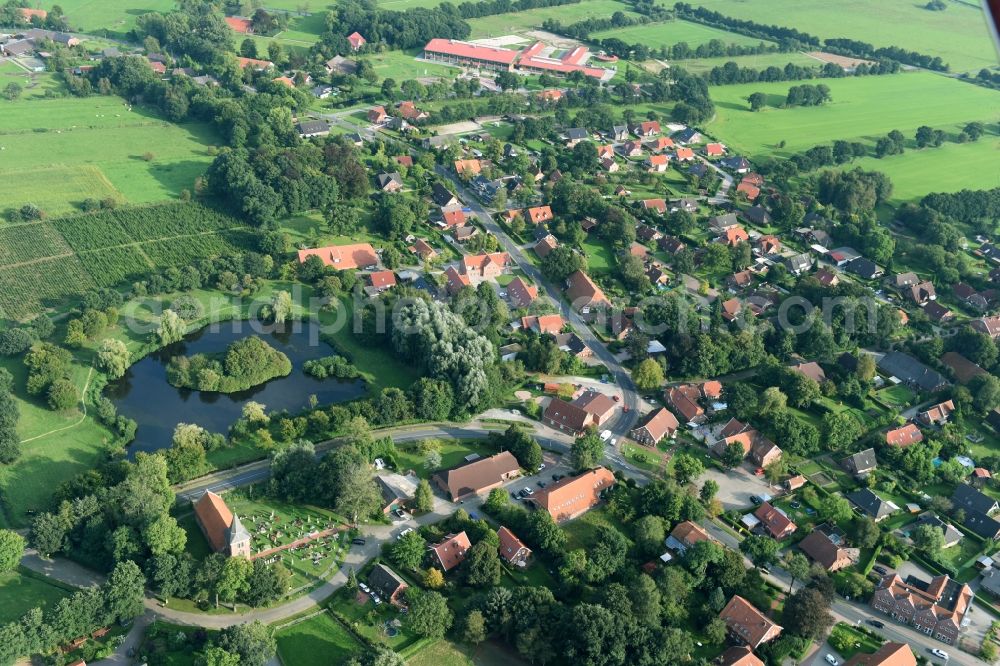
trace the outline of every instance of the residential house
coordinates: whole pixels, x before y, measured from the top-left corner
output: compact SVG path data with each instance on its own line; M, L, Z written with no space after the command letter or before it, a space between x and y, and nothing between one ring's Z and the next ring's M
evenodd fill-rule
M702 423L705 419L705 410L698 402L701 396L700 391L696 385L687 384L668 388L665 392L665 402L688 423Z
M686 248L686 244L678 238L673 236L665 236L657 242L658 248L669 254L674 255Z
M892 502L881 498L868 488L864 488L845 495L845 497L863 513L871 518L876 522L880 522L900 509Z
M445 536L442 541L436 544L429 546L429 550L433 551L440 567L445 573L461 564L464 560L468 551L472 545L466 532L463 531L457 534L450 534Z
M783 451L773 442L762 436L757 436L751 448L750 453L750 459L759 467L766 467L780 460Z
M237 61L240 68L243 69L251 68L255 71L265 71L274 67L274 63L266 60L242 57L238 57Z
M368 274L369 285L372 290L377 293L381 293L397 285L396 278L394 271L389 270L378 271Z
M752 283L752 273L747 270L734 273L727 277L727 285L730 290L735 291L739 291L749 287Z
M582 141L590 138L590 133L584 128L571 128L566 130L564 134L565 140L565 148L572 148Z
M699 204L696 199L688 198L679 198L681 199L674 200L670 202L670 212L674 212L677 210L682 210L689 213L696 213L699 208Z
M878 369L885 373L894 377L910 386L922 391L933 392L940 390L948 386L948 382L941 374L930 368L915 358L902 352L894 351L886 354L876 362Z
M667 285L670 280L670 275L663 266L654 265L647 269L645 274L653 286L661 287Z
M786 490L793 491L803 487L806 485L807 481L806 477L802 475L796 475L785 480L783 484Z
M742 214L745 219L751 223L761 226L768 226L771 222L771 217L768 211L763 206L755 205L742 212ZM771 238L775 238L773 235Z
M546 510L556 522L573 519L588 511L599 503L603 492L617 483L611 471L603 467L598 467L574 477L566 477L538 491L530 499L539 509Z
M909 645L895 642L886 642L874 653L869 654L863 653L857 653L846 662L843 666L917 666L917 661Z
M824 371L820 365L814 361L808 362L799 362L788 366L788 369L798 373L820 384L826 381L826 376Z
M955 408L952 400L948 400L937 404L924 411L917 413L917 420L928 426L937 425L942 425L948 421Z
M562 91L558 89L550 89L537 92L535 98L540 101L554 103L560 101L564 96Z
M675 152L675 157L678 162L684 162L691 161L695 159L695 155L693 149L686 147L678 147Z
M980 488L991 480L992 476L990 471L981 467L975 467L969 476L969 483L975 487Z
M726 169L734 172L738 174L744 174L750 171L751 166L748 160L742 156L729 156L719 161L720 166Z
M531 224L538 225L546 223L554 219L552 209L548 206L531 207L527 209L528 219Z
M691 144L700 143L703 137L698 131L691 128L686 128L673 134L672 137L676 142L683 144Z
M833 537L825 532L817 529L809 533L803 540L799 542L798 546L810 559L829 573L831 573L852 565L858 560L859 554L857 549L850 549L843 546L840 537Z
M467 278L470 285L475 286L485 281L495 281L507 268L511 263L509 255L505 252L496 252L477 255L464 255L459 268L460 273Z
M341 56L336 56L326 61L325 68L328 74L352 75L356 73L358 66L356 62L347 59Z
M320 136L327 136L330 132L330 124L323 120L311 120L299 122L296 126L296 130L301 138L308 138Z
M482 458L434 475L433 480L452 500L456 502L472 496L485 493L520 475L520 467L515 457L507 450L486 458Z
M597 151L598 159L602 160L605 159L614 159L615 153L614 144L602 144L597 146Z
M995 340L1000 339L1000 316L993 316L976 319L969 324L975 331L987 335Z
M567 324L560 314L551 314L547 315L529 315L521 318L521 328L525 330L530 330L539 335L547 334L552 335L558 335Z
M714 541L704 528L692 521L683 521L674 528L666 540L666 547L679 555L683 555L689 548L693 547L696 543L704 541Z
M736 320L742 310L742 304L740 300L734 297L725 301L721 304L721 314L724 319L729 322L732 322Z
M628 127L623 125L624 126L613 126L611 131L609 135L612 140L619 142L625 141L629 139Z
M637 157L643 155L643 147L641 143L637 141L628 141L621 145L620 150L621 154L625 157Z
M742 195L750 202L756 201L760 194L760 188L750 183L741 181L737 186L735 192L736 190L737 195Z
M709 157L719 157L724 155L726 151L725 145L720 143L708 143L705 147L705 154Z
M773 506L768 502L763 502L754 512L754 517L759 521L754 528L776 540L781 540L789 536L796 531L797 527L793 521L781 510Z
M221 553L230 557L251 557L251 537L236 514L231 511L221 496L207 490L194 504L195 519L213 552Z
M554 336L557 344L562 351L580 359L591 357L593 353L576 333L572 332L558 334Z
M911 422L901 427L889 430L885 436L885 442L890 446L904 448L923 441L923 434L916 425Z
M679 427L679 422L672 412L665 408L661 408L650 413L642 424L631 431L630 435L635 441L648 446L654 446L664 439L673 437Z
M663 233L656 228L640 223L636 225L636 238L644 243L654 242L663 237Z
M461 176L467 176L471 177L480 174L481 170L481 162L477 159L462 159L454 161L453 166L455 173Z
M756 656L748 646L730 646L718 657L715 663L719 666L765 666L765 662Z
M464 226L457 226L451 227L452 231L451 233L453 238L459 243L464 243L473 237L478 235L479 231L477 227L469 225Z
M954 509L963 509L967 514L974 512L988 515L996 511L1000 508L1000 503L992 497L983 493L979 490L966 484L959 484L954 491L951 500Z
M858 478L864 478L877 468L877 462L875 452L873 448L869 448L862 451L850 455L840 461L841 466L843 466L847 472Z
M910 575L905 581L896 573L890 573L881 580L870 602L875 610L884 613L905 624L911 625L917 630L948 644L955 644L961 630L961 623L972 604L974 593L968 585L958 583L946 575L937 576L928 583Z
M919 306L924 306L929 302L936 299L936 294L934 285L930 281L926 281L913 285L909 289L909 296L914 303Z
M630 128L632 133L638 137L645 138L654 136L660 133L661 129L658 121L643 121L633 124Z
M384 192L395 193L401 191L403 188L403 180L401 176L398 172L394 172L388 173L379 174L376 178L377 187Z
M715 240L729 247L735 247L741 243L749 241L749 235L743 227L738 225L727 229Z
M756 649L765 643L775 639L782 633L782 627L776 624L744 598L738 595L734 595L721 612L719 616L726 622L728 634L739 643L752 649Z
M646 259L649 254L649 250L646 246L639 242L633 241L630 245L628 252L629 255L637 257L641 259Z
M610 306L610 302L602 291L583 270L577 270L568 277L566 295L573 307L584 313L595 307L605 307Z
M383 106L375 106L367 112L367 121L373 124L381 124L386 122L389 118L389 117Z
M496 531L499 538L499 555L508 565L515 566L524 566L532 553L531 549L527 547L524 543L505 526L502 526Z
M458 198L440 183L435 182L432 188L431 197L434 203L440 207L445 208L459 206L461 203Z
M437 252L428 242L418 237L408 249L419 257L421 261L431 261L438 256Z
M415 477L382 472L374 476L374 480L379 487L382 498L382 512L387 515L393 512L404 508L413 499L416 489L416 484L413 479Z
M655 153L660 153L668 149L676 147L673 140L667 137L658 137L653 140L645 144L647 149Z
M917 285L920 281L915 272L903 272L895 275L892 279L892 286L899 290L909 290L909 288Z
M817 271L813 276L823 287L832 287L837 286L840 282L839 275L834 271L824 267Z
M649 173L664 173L669 167L670 156L663 154L658 155L651 155L647 157L643 163L644 166Z
M954 313L948 308L936 301L931 302L926 304L923 309L926 316L933 322L942 323L950 320L954 318Z
M800 253L785 258L784 263L789 272L795 275L799 275L807 271L811 268L813 263L811 255L807 253Z
M298 260L303 263L310 257L315 256L320 258L325 266L331 266L340 270L360 269L371 270L378 266L378 256L370 243L352 244L322 247L313 249L298 250Z
M708 224L711 231L717 234L723 233L729 229L740 226L737 217L735 213L726 213L726 214L715 216L709 219Z
M347 37L347 40L351 47L353 51L357 51L361 49L368 41L359 33L356 31Z
M860 257L853 260L846 265L846 270L864 279L872 280L880 277L884 274L884 270L873 262L863 257Z
M431 116L428 112L418 109L415 105L413 101L402 101L397 106L397 112L399 116L410 122L417 122L425 120Z
M514 278L508 286L506 290L511 304L516 308L526 308L538 297L538 289L535 285L529 284L519 276Z
M533 248L536 254L543 259L553 250L558 246L558 241L552 234L546 234L543 238L536 243Z
M387 565L378 562L369 573L367 580L368 587L383 600L393 604L398 605L402 603L401 596L408 587L407 583Z
M931 511L925 511L919 515L917 520L913 527L914 529L919 526L925 525L937 528L942 532L944 539L942 548L949 548L959 544L963 537L962 532L949 523L943 520Z
M665 199L647 199L641 201L642 208L647 211L651 210L664 215L667 211L667 205Z

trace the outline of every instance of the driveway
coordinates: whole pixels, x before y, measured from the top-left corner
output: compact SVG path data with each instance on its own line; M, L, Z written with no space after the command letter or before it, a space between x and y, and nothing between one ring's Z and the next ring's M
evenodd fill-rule
M742 466L728 472L724 472L714 467L709 467L698 481L703 483L705 479L713 479L719 486L719 490L716 496L722 503L726 510L746 508L752 506L750 496L765 493L776 496L776 489L769 485L763 477L756 477L747 469Z

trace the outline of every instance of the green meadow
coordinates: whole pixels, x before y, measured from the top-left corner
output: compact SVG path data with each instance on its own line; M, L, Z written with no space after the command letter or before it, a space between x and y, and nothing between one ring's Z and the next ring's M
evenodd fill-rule
M952 72L977 71L981 68L998 66L998 58L989 33L986 17L978 2L948 2L945 11L931 11L924 8L925 3L912 0L844 0L834 3L821 0L697 0L692 3L737 18L796 28L823 39L844 37L867 42L877 47L896 46L940 57L951 66ZM662 0L662 4L673 6L673 0Z
M695 48L714 39L721 40L727 44L754 45L759 44L761 40L699 24L681 20L660 23L640 25L594 33L590 36L595 39L617 38L629 43L642 43L652 48L658 48L682 42L686 42L690 47Z
M344 626L326 611L310 618L279 630L276 635L278 655L285 666L323 666L329 664L346 662L354 655L364 650L362 644L348 632Z
M607 18L617 11L634 16L627 4L613 0L586 0L579 3L560 6L545 7L519 12L515 12L467 20L472 28L471 38L476 39L500 36L531 31L539 28L546 19L557 19L566 25L590 18Z
M23 569L0 574L0 598L4 599L4 603L0 607L0 624L19 620L23 615L32 609L38 607L48 610L62 599L70 594L70 589L47 579L38 574Z
M209 149L216 137L208 125L200 123L171 124L138 107L129 110L120 98L94 96L89 98L23 99L14 102L0 101L0 111L4 119L0 134L0 198L5 207L35 202L50 216L74 212L84 198L109 196L130 203L147 203L178 197L184 189L191 190L212 159Z
M49 10L53 4L58 4L63 8L71 27L84 32L94 32L103 29L117 33L126 33L134 27L138 16L151 12L168 12L174 9L176 5L175 0L58 0L58 2L47 1L36 5Z
M789 63L804 67L821 65L822 63L816 59L799 52L790 52L788 53L769 53L741 56L725 56L721 57L674 61L671 64L682 68L691 73L698 74L709 71L713 68L723 66L729 62L734 62L740 67L747 67L755 69L764 69L771 66L782 68Z
M910 137L921 124L952 131L971 121L993 122L1000 111L1000 93L929 72L916 72L895 75L821 80L831 89L832 101L820 107L774 108L783 102L791 83L758 83L711 87L710 92L717 109L717 115L708 128L712 134L733 148L750 156L775 155L785 156L813 146L841 139L872 142L896 128ZM755 91L768 95L768 107L761 112L750 112L746 98ZM780 141L786 142L782 149L776 148Z

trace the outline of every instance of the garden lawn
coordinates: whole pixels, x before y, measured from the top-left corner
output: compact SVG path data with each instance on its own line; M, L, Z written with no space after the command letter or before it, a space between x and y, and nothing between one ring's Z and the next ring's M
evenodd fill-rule
M496 452L483 441L473 440L444 440L440 449L442 459L440 470L445 470L464 464L466 456L474 453L484 457L492 455ZM402 473L409 469L414 470L422 478L428 478L439 470L427 470L424 464L424 455L419 452L416 442L398 443L395 457Z
M63 598L69 596L73 589L25 569L0 574L0 599L5 600L0 606L0 624L18 620L31 609L40 608L47 611Z
M924 8L924 3L911 0L846 0L836 3L813 0L697 0L693 3L732 17L795 28L821 38L850 38L866 42L878 47L897 46L933 56L939 56L950 65L953 72L970 71L977 72L980 68L997 66L997 57L990 36L986 17L979 3L949 2L945 11L930 11ZM673 6L673 0L661 0L661 4Z
M548 19L558 20L564 24L570 24L590 18L609 18L613 13L620 11L629 16L636 15L626 3L615 0L584 0L578 3L559 6L545 7L518 12L514 12L467 20L472 28L471 39L501 36L518 33L524 33L540 28L543 22Z
M883 401L889 404L900 407L910 404L917 397L912 389L902 384L898 384L881 390L877 392L877 396Z
M832 101L820 107L774 108L784 102L788 89L796 83L758 83L710 87L710 93L717 107L717 118L708 126L711 133L732 148L753 157L765 155L787 156L819 144L828 144L837 139L861 141L873 147L876 140L896 128L911 140L917 126L926 125L955 133L969 121L993 121L1000 110L1000 93L928 72L911 72L892 75L821 80L830 90ZM745 99L756 91L768 95L767 109L752 113ZM949 171L948 163L939 161L934 173ZM949 166L966 171L964 163ZM781 150L776 147L781 140L786 144Z
M178 197L184 189L193 190L195 179L204 172L211 160L208 148L216 139L213 131L204 123L171 124L138 107L129 111L121 98L96 96L87 98L29 99L0 103L4 119L0 140L4 155L0 172L0 206L18 206L24 203L37 203L51 216L75 211L84 198L109 196L132 203L145 203Z
M342 587L329 601L329 608L347 621L352 630L373 643L383 645L395 651L399 651L412 644L417 637L406 629L405 618L396 607L386 603L377 606L369 599L360 604L356 595ZM385 633L385 622L399 618L403 623L396 635L391 637ZM359 576L359 580L365 580L369 570L367 566Z
M852 640L846 642L849 646L848 648L840 651L841 656L848 659L859 653L874 653L881 646L880 642L851 626L842 622L833 627L832 633L848 637Z
M756 45L767 40L762 40L692 22L681 20L659 23L639 25L593 33L590 38L597 40L616 38L630 44L641 43L651 48L659 48L681 42L685 42L693 49L712 40L721 40L727 44ZM686 61L677 61L680 65L686 68ZM787 58L790 54L780 54ZM789 61L784 59L782 65Z
M588 263L587 272L592 275L610 272L615 263L612 251L607 242L603 241L592 235L588 235L582 243L582 248L587 258Z
M608 515L603 507L590 510L580 517L562 525L562 529L567 533L566 551L581 548L587 549L593 545L596 539L596 532L599 527L605 525L617 527L614 520Z
M324 612L311 618L281 629L276 633L277 651L283 666L324 666L334 663L343 663L364 650L364 646L329 613Z
M372 65L380 80L387 78L393 78L398 82L427 77L438 77L448 79L453 79L459 74L460 69L430 62L419 61L415 58L421 52L420 48L415 50L405 51L394 50L372 55L367 58Z

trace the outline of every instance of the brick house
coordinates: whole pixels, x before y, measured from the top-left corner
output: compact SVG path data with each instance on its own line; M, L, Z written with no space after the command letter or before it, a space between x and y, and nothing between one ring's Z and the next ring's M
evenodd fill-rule
M888 615L899 622L912 626L917 630L947 644L955 644L961 629L961 622L971 606L974 594L970 586L953 581L948 575L939 575L927 583L910 575L905 581L897 573L890 573L881 580L870 602L872 608Z

